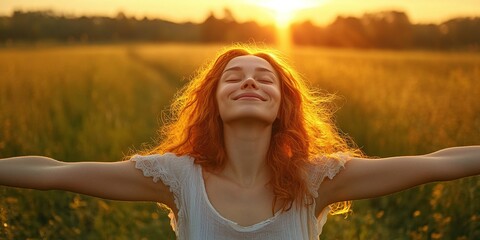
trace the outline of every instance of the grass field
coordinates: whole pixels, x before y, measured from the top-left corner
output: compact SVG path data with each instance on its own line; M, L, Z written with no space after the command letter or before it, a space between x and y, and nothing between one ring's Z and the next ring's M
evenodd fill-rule
M153 144L162 114L173 95L206 60L212 59L221 46L213 45L170 45L117 45L0 49L0 157L23 155L43 155L66 161L117 161L149 144ZM383 157L396 155L421 154L452 146L480 144L480 55L470 53L365 51L304 48L291 50L291 61L311 84L328 92L337 94L337 123L342 131L352 137L367 155ZM174 239L166 214L154 204L114 202L66 192L22 190L2 187L0 191L0 239ZM353 202L353 212L346 219L342 216L330 217L321 239L480 239L480 178L472 177L445 183L429 184L386 197Z

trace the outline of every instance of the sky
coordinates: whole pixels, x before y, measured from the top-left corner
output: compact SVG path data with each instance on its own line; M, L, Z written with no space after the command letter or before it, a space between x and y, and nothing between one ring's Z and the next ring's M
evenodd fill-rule
M82 15L89 15L114 16L120 11L124 12L127 16L159 18L177 22L202 22L212 10L218 17L223 17L223 8L229 8L237 21L254 20L262 24L273 23L278 13L283 14L285 10L276 12L269 7L260 6L259 2L266 1L241 0L119 0L0 0L0 15L10 15L15 10L52 10L58 13L77 16ZM270 5L288 7L291 2L305 2L307 7L299 9L294 13L289 13L294 22L309 19L320 25L330 24L337 16L361 16L366 12L375 12L387 10L405 11L413 23L440 23L453 17L466 16L480 16L480 0L360 0L294 0L290 1L270 0Z

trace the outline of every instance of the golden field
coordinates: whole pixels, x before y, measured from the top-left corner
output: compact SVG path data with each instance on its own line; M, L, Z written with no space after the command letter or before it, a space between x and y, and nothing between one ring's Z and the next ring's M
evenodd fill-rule
M43 155L64 161L118 161L154 142L163 112L175 93L207 60L211 60L222 47L218 45L181 45L177 44L147 45L129 45L64 46L9 48L0 49L0 157L23 155ZM480 144L480 55L472 53L442 52L320 49L303 47L290 50L290 61L311 84L327 93L335 93L338 97L332 105L336 110L336 121L342 132L353 138L357 144L367 155L377 157L428 153L445 147ZM129 203L110 201L65 192L24 190L1 187L0 192L0 239L174 239L165 211L150 203ZM480 239L480 177L472 177L445 183L432 183L386 197L353 202L353 212L347 216L331 216L324 229L321 239Z

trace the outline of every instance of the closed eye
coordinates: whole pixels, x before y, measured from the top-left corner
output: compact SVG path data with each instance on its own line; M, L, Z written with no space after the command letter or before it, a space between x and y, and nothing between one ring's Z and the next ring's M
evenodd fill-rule
M226 82L238 82L242 80L239 79L227 79Z
M261 79L257 80L258 82L266 84L271 84L274 82L272 80L266 79Z

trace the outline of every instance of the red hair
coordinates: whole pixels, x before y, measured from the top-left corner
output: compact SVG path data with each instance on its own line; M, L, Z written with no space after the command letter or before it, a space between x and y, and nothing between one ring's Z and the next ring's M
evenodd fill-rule
M357 156L356 151L349 148L347 142L338 133L332 120L332 111L327 105L332 99L331 95L321 96L308 88L301 77L282 59L275 55L273 51L243 46L236 46L223 51L216 59L201 70L197 74L176 96L171 106L170 113L161 130L161 141L158 146L147 152L148 154L172 152L178 155L188 155L194 158L195 163L201 165L206 171L218 171L224 167L227 158L223 139L223 123L220 117L215 95L219 79L225 67L230 60L238 56L253 55L264 59L269 62L278 74L281 85L281 100L278 118L273 124L271 141L267 155L267 163L272 173L270 184L274 193L273 210L278 202L284 211L289 210L295 200L309 204L313 203L313 198L307 187L305 168L314 156L321 154L328 155L339 151L350 152Z

